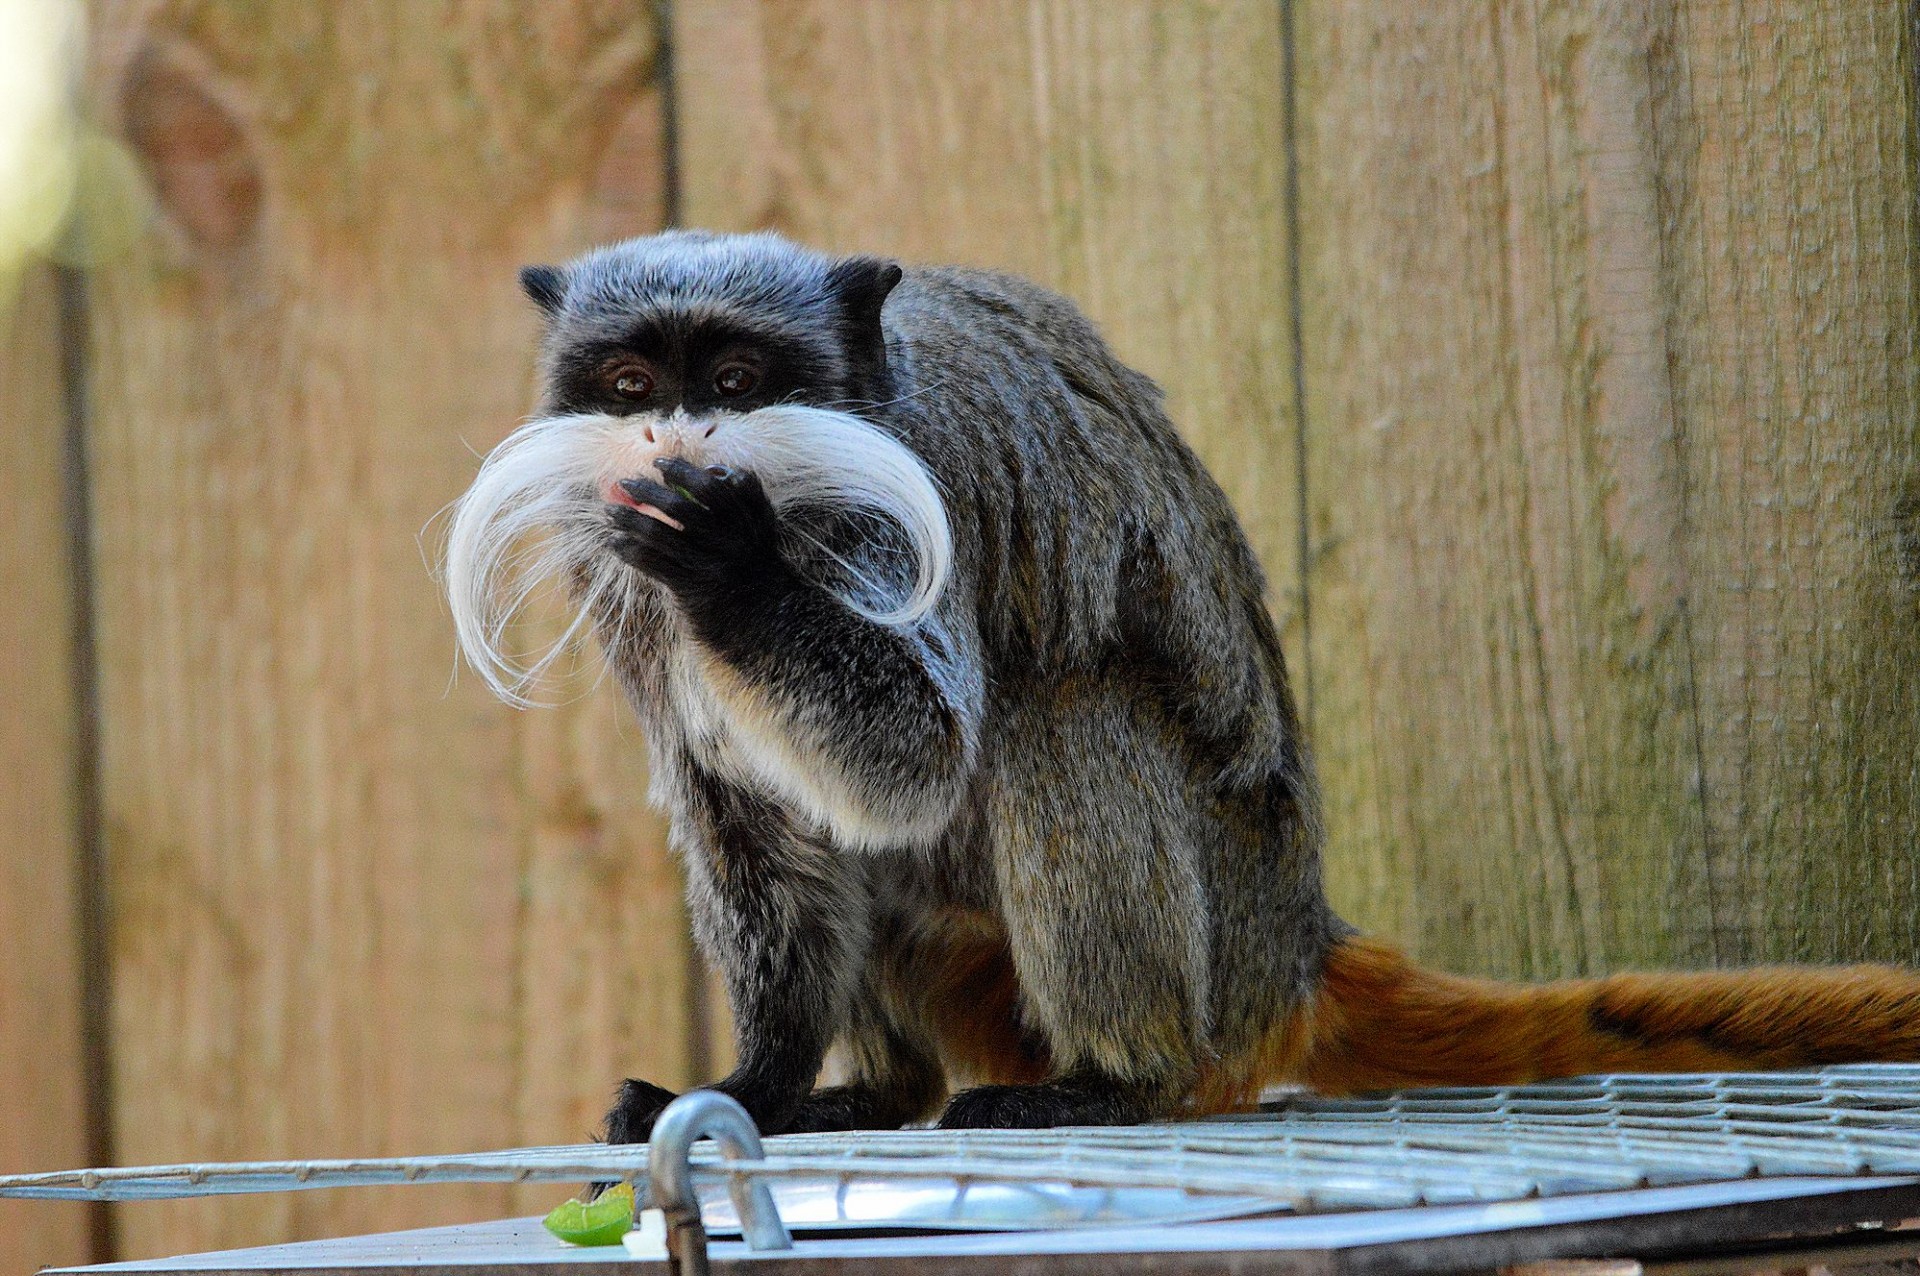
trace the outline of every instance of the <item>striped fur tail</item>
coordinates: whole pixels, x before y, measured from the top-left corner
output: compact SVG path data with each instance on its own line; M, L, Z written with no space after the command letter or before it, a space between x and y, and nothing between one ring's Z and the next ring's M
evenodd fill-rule
M1528 986L1464 978L1423 970L1387 944L1349 938L1331 952L1313 1011L1306 1048L1293 1056L1288 1078L1329 1094L1425 1086L1510 1084L1585 1073L1762 1070L1851 1062L1920 1060L1920 974L1891 966L1777 967L1724 972L1629 974Z

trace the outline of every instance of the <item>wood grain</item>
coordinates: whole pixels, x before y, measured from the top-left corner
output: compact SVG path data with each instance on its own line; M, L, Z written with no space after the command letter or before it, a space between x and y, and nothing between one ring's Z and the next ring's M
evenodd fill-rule
M363 6L102 5L96 13L93 96L139 157L162 213L129 256L94 276L92 443L107 847L111 868L117 1150L124 1162L438 1151L577 1140L594 1126L614 1081L628 1072L685 1081L686 949L677 880L645 802L638 743L607 695L579 683L567 708L520 716L490 701L475 678L455 679L451 626L428 569L438 529L423 530L530 404L534 316L513 283L516 266L659 225L665 203L656 35L645 7L582 2L543 6L539 23L514 4ZM548 1203L554 1195L482 1187L264 1197L125 1208L123 1257L489 1216Z
M1884 3L1757 4L1682 9L1660 54L1669 73L1655 102L1659 126L1678 140L1663 169L1663 215L1672 222L1673 378L1687 484L1707 850L1726 884L1718 895L1722 950L1742 959L1920 958L1920 558L1914 554L1920 489L1920 402L1915 313L1916 153L1912 6Z
M1332 890L1350 917L1456 969L1534 974L1773 957L1919 957L1911 897L1920 693L1912 679L1914 592L1899 576L1901 495L1914 483L1911 54L1898 4L1376 6L1328 1L1299 5L1315 735L1332 804Z
M75 582L65 492L66 411L59 311L53 272L36 266L20 277L0 269L0 509L0 599L0 685L7 687L7 712L0 716L0 846L0 1077L0 1173L70 1168L88 1157L90 1110L83 1045L79 874L83 849L78 788L79 706L75 673ZM0 1201L0 1266L15 1272L91 1260L87 1208L65 1203Z

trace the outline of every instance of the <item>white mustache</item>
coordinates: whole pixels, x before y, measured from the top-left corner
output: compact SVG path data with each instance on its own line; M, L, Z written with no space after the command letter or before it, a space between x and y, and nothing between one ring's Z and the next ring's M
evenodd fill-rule
M845 606L876 624L909 628L932 612L952 572L952 538L943 500L923 462L904 444L858 416L801 406L777 406L715 420L713 430L686 429L684 417L572 415L535 419L514 432L488 455L469 490L454 504L443 560L443 574L461 653L492 690L511 705L533 706L530 692L603 607L624 615L622 599L634 589L634 571L609 553L603 495L612 482L650 470L651 455L682 455L696 464L725 464L758 475L776 510L839 510L882 518L900 529L913 560L912 586L904 588L892 572L812 546L835 560L844 574L832 587ZM537 591L552 581L571 586L576 613L559 639L527 657L505 649L507 627ZM678 444L670 451L655 441L656 432Z

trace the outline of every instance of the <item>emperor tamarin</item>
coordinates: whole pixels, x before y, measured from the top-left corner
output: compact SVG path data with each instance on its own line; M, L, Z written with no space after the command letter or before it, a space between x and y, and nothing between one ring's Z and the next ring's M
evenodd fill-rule
M1591 1070L1747 1067L1916 1055L1920 980L1892 968L1632 976L1526 988L1425 972L1341 923L1323 897L1315 787L1257 563L1226 499L1169 421L1154 383L1120 363L1072 303L1005 274L820 255L774 236L672 232L601 248L563 268L529 267L521 283L546 316L541 414L491 453L451 522L445 575L467 658L503 697L520 703L541 671L504 653L504 628L534 580L562 579L639 718L652 753L653 798L670 812L699 944L723 973L737 1028L739 1067L719 1083L769 1132L893 1126L931 1116L958 1128L1113 1123L1236 1107L1279 1079L1336 1091L1422 1083L1501 1083ZM629 1080L606 1123L611 1141L644 1140L669 1092ZM849 1064L846 1084L815 1089L824 1055L838 1041Z

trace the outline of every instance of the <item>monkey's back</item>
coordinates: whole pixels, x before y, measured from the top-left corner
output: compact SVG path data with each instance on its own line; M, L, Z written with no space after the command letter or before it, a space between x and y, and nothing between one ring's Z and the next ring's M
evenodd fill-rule
M1049 1006L1048 1015L1082 1023L1090 1041L1123 1036L1111 1019L1157 1018L1206 1056L1239 1052L1264 1036L1308 994L1340 926L1322 897L1316 795L1257 561L1225 496L1167 418L1158 386L1120 362L1072 302L1022 280L981 270L912 269L884 312L895 402L881 412L937 474L958 544L952 602L976 625L989 687L979 782L954 855L991 862L1001 917L1059 978L1028 995L1078 997L1106 986L1148 990L1148 1004ZM1143 968L1178 958L1180 979ZM1019 934L1018 930L1064 924L1058 935Z

